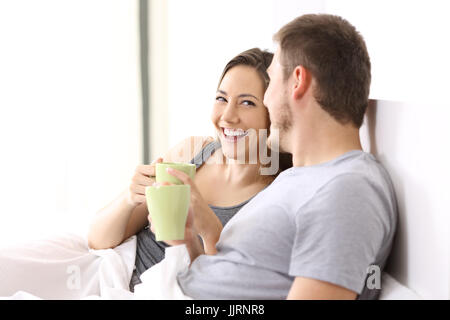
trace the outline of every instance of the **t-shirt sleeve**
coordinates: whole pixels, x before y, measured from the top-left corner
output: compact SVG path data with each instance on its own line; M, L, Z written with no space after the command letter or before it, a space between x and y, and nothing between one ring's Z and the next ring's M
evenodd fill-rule
M382 220L384 207L382 193L365 178L354 174L349 174L336 177L317 191L313 197L298 210L295 217L296 231L289 269L289 274L294 277L298 276L316 279L332 283L361 294L364 287L368 267L373 264L382 245L385 232Z

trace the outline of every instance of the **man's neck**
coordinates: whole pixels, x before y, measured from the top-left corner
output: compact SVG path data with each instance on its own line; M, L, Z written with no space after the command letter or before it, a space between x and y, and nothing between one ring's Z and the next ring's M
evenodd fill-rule
M292 131L293 137L293 146L292 150L293 160L293 166L310 166L330 161L352 150L362 150L359 134L359 129L348 126L335 126L324 126L320 128L316 128L309 134L296 134Z

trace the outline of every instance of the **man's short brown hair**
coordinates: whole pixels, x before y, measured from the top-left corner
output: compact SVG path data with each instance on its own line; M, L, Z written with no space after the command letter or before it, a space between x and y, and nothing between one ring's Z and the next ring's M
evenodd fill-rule
M352 123L358 128L362 125L365 111L368 104L371 76L371 67L370 60L364 40L354 27L346 20L338 16L323 14L309 14L298 17L280 29L273 37L274 41L278 43L281 50L280 62L284 68L284 79L286 80L297 66L301 65L309 71L316 81L317 85L314 89L314 97L324 110L328 112L333 118L343 124Z

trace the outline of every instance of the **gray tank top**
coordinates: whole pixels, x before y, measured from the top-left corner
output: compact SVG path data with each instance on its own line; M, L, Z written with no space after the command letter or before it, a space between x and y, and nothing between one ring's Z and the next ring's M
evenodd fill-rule
M148 225L137 234L137 247L135 264L136 268L133 274L132 280L130 284L130 288L133 292L134 285L140 282L138 277L149 268L158 263L165 257L165 248L169 246L163 242L157 241L153 233L149 229ZM253 198L253 197L237 205L228 207L222 207L209 205L221 222L224 227L230 219L248 202ZM218 149L222 147L219 141L213 141L204 147L189 163L196 164L197 169L208 160L208 158Z

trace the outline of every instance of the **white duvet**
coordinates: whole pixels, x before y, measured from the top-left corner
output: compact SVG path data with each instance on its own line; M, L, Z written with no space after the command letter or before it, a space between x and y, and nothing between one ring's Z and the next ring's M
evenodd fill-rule
M136 253L136 236L132 236L114 249L96 250L89 248L85 237L72 233L67 233L62 235L0 249L0 299L139 299L191 299L182 292L176 280L176 274L183 269L189 267L190 261L185 245L181 245L167 248L165 259L146 271L141 276L142 283L134 286L134 293L128 289L134 266Z

